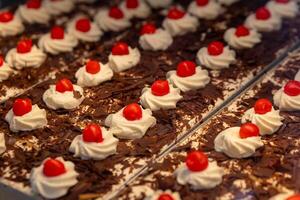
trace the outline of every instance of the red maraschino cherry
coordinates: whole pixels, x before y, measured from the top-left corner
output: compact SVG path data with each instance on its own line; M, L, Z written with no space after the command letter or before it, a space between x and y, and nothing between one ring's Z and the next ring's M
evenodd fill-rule
M60 80L56 83L56 91L62 93L69 91L73 91L73 86L72 82L68 79L65 78Z
M300 82L295 80L290 80L284 87L284 91L287 95L292 96L296 96L300 95Z
M190 61L184 61L180 62L177 66L177 75L181 77L188 77L194 75L196 72L196 64L194 62Z
M100 70L101 69L100 64L99 62L94 60L91 60L87 62L86 67L86 71L91 74L97 74Z
M166 80L158 80L154 82L151 87L152 94L156 96L162 96L167 95L170 91L169 82Z
M0 56L0 67L2 67L4 63L4 60L2 56Z
M34 9L39 9L41 6L41 1L39 0L27 0L26 4L27 8Z
M143 25L140 32L141 35L148 34L154 34L156 31L156 26L152 23L147 23Z
M92 142L99 143L103 142L104 139L103 138L102 131L100 126L96 124L90 124L88 125L87 125L83 131L83 136L82 136L84 141L87 142Z
M20 40L17 45L17 52L21 54L28 53L31 51L32 45L32 40L30 39L22 39L24 40Z
M5 23L9 22L13 20L14 16L11 12L7 11L3 12L1 12L0 15L0 22Z
M64 39L64 29L62 27L58 26L54 26L51 30L51 38L54 39Z
M188 154L185 162L186 164L186 165L190 171L197 172L205 170L208 166L208 157L203 152L199 151L193 151L189 153Z
M290 2L290 0L276 0L277 3L280 3L285 4Z
M240 131L239 132L240 138L242 138L255 137L259 136L259 129L256 124L250 123L246 123L244 124L240 127Z
M267 99L261 99L257 100L254 106L254 110L256 114L265 114L271 111L272 109L272 103Z
M164 193L160 195L158 199L159 200L174 200L174 199L170 194Z
M297 194L293 195L287 198L286 200L300 200L300 194Z
M196 0L197 5L200 6L206 6L209 2L209 0Z
M87 18L80 18L82 19L78 19L76 22L76 30L83 32L87 32L90 31L91 27L91 23L89 19Z
M17 99L14 101L13 108L13 112L15 116L22 116L28 113L32 110L32 103L30 99L28 98L24 98L26 99Z
M207 48L209 55L213 56L217 56L223 53L224 48L224 44L222 42L216 41L214 41L210 43Z
M139 104L135 103L134 103L127 105L123 110L123 115L127 120L132 121L138 120L142 118L142 110Z
M139 5L139 1L137 0L126 0L126 7L130 9L134 9L138 7Z
M183 18L185 14L185 12L175 7L174 7L170 9L167 15L167 17L171 19L175 19L175 20Z
M241 37L248 36L250 33L249 29L243 25L241 25L237 27L235 33L235 34L237 37Z
M262 7L256 10L256 18L260 20L268 20L271 16L271 14L269 10L265 7Z
M112 55L128 55L129 53L129 48L127 44L128 43L122 42L119 42L115 43L115 44L112 49Z
M116 19L120 19L124 18L124 14L122 10L117 7L111 7L109 11L109 16L112 18Z
M64 164L60 161L56 159L55 159L50 158L46 160L43 165L43 174L48 177L53 177L61 175L67 172L66 171Z

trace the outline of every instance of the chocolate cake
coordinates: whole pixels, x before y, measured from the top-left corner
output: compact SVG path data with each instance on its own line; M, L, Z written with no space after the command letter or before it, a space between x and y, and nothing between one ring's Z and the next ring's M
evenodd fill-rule
M82 3L65 14L58 8L47 11L51 17L46 25L36 25L35 17L30 17L18 7L10 9L21 17L26 27L24 33L1 38L0 48L7 61L17 69L15 73L1 83L0 128L5 138L6 151L1 155L3 162L0 162L0 174L6 184L30 195L41 192L38 186L40 179L33 178L31 174L43 177L40 173L41 166L56 164L71 170L70 188L59 191L64 195L55 196L52 192L40 195L45 198L78 199L108 198L124 183L134 176L151 161L162 154L168 147L181 139L190 128L202 122L204 117L216 110L223 102L239 92L240 86L246 84L264 70L269 69L269 64L282 58L286 51L298 42L300 22L297 16L281 16L275 19L276 23L271 29L281 25L280 29L269 32L248 31L256 28L252 21L247 27L241 26L249 15L269 1L263 0L254 2L242 1L226 6L217 5L217 9L198 18L182 11L193 9L191 1L176 1L182 8L178 6L167 11L154 9L149 13L146 8L141 12L120 11L115 5L123 6L124 2L101 1L90 4ZM90 123L101 124L103 135L108 130L119 139L116 150L111 149L115 154L108 157L104 156L93 161L86 152L76 156L76 147L71 151L70 146ZM140 129L131 135L121 134L118 125L118 117L121 110L127 121L142 120L144 116L155 121ZM21 100L20 105L35 109L40 113L36 124L30 120L20 126L14 121L19 109L15 109L16 100ZM39 66L28 67L20 69L16 66L21 65L14 52L32 52L24 48L29 44L31 51L36 47L39 53ZM200 73L203 77L196 77L204 84L180 87L181 79L174 78L176 67L184 69L180 76L190 76L189 68L195 68L195 74ZM223 36L232 27L238 27L240 36L250 35L252 40L236 44L233 36ZM106 80L99 80L94 83L78 70L83 67L94 75L107 69ZM164 43L152 47L151 38L141 37L158 32L160 26L163 30ZM27 2L27 8L38 9L42 7L49 10L51 2L46 0L41 6L39 1ZM160 96L158 106L152 102L149 85L153 84L152 91L156 82L156 96ZM209 59L201 50L208 46L211 50L210 54L221 55L220 60ZM170 20L180 18L187 20L189 26L176 30L171 28L183 26ZM126 116L125 109L141 112L141 116ZM103 5L110 6L109 12L113 19L101 20L108 15ZM173 92L174 91L176 102L162 97ZM60 167L56 175L70 175ZM94 63L86 64L88 59L97 60L101 67ZM166 89L160 90L161 85L166 84L166 75L170 83L162 87L169 88L170 92ZM262 17L269 11L264 8L260 10ZM223 14L206 19L211 14L216 15L219 11ZM52 40L61 40L54 47ZM84 141L88 141L91 133L86 131L88 135ZM71 5L63 1L67 10ZM130 21L126 19L129 15L135 18ZM226 42L233 47L223 46ZM49 157L59 159L48 161ZM115 18L123 21L115 23ZM165 108L164 102L171 104ZM43 172L52 177L51 172ZM41 11L36 12L42 18ZM29 114L34 110L30 110L24 114ZM117 56L128 56L121 59ZM134 104L139 102L143 107ZM9 53L13 48L17 49Z
M141 177L138 178L125 188L117 199L143 199L147 196L151 198L157 194L167 190L167 193L173 195L174 200L178 195L183 199L272 199L287 199L297 192L298 188L299 158L298 148L299 116L299 108L288 108L279 102L278 95L282 90L279 88L285 88L285 92L288 91L287 85L295 79L299 80L299 70L300 52L297 51L290 54L288 58L278 67L268 73L248 90L230 104L205 124L198 130L173 148L171 152L155 162L150 164ZM258 101L272 101L274 112L278 110L278 105L280 105L280 112L272 114L273 118L265 121L266 125L268 122L271 128L276 127L274 116L278 115L281 122L277 128L272 133L261 136L262 145L256 146L250 146L256 144L253 137L252 143L245 140L239 143L233 139L234 132L231 131L228 140L232 140L228 148L232 147L233 153L224 149L220 151L220 143L216 143L216 139L227 130L231 130L235 127L239 127L244 123L243 121L252 107L257 105ZM191 182L184 184L179 183L178 175L175 171L182 165L187 165L187 157L188 153L194 150L199 150L205 152L210 159L217 161L218 165L224 169L223 181L215 187L210 189L194 190ZM259 127L261 133L264 129L260 121L256 117L256 123ZM281 96L281 101L284 102L285 97ZM214 180L207 178L208 183ZM240 145L238 149L232 145ZM202 184L199 178L197 183ZM226 137L223 137L225 145ZM244 147L241 143L246 143ZM250 155L244 153L248 151ZM194 177L197 177L196 171Z

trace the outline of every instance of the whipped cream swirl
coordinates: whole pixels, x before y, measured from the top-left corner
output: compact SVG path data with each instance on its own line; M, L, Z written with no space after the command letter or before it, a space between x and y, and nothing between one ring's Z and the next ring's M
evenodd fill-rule
M149 5L153 8L157 9L162 8L167 8L172 4L173 0L146 0Z
M264 145L261 139L261 137L255 137L241 138L239 134L240 128L241 127L233 127L225 130L218 134L214 141L214 147L217 152L222 152L232 158L246 158L252 156L258 148L262 147Z
M194 75L186 77L182 77L178 76L176 71L174 70L167 73L167 75L166 75L169 82L178 88L183 92L186 92L190 90L194 90L205 87L210 81L210 78L207 70L202 70L201 67L196 67L196 72Z
M45 198L49 199L53 199L61 197L65 195L68 191L70 187L71 187L78 183L77 178L78 174L75 170L75 167L73 163L69 161L65 161L62 157L59 157L55 159L60 161L64 164L66 171L66 173L60 175L55 177L48 177L44 175L43 170L43 164L38 167L32 169L30 176L30 181L32 189L34 192L39 194ZM47 159L42 162L44 163Z
M131 121L126 119L123 115L123 109L114 114L110 114L105 120L105 125L111 128L108 130L117 137L123 139L138 139L143 137L149 128L154 126L156 124L156 120L152 115L152 114L151 110L147 109L142 109L142 118L138 120Z
M125 17L129 19L134 18L142 18L142 19L146 18L151 14L151 10L147 4L142 0L138 0L138 7L136 8L127 8L126 3L126 1L123 1L120 6L121 9L124 13Z
M45 91L45 93L43 95L43 100L47 106L48 107L55 110L58 109L62 108L63 109L74 109L78 107L81 104L84 99L83 90L80 86L76 85L73 85L74 89L74 91L67 91L63 93L56 91L56 86L54 85L50 85L49 89ZM77 93L77 95L74 94Z
M6 151L6 149L5 138L4 133L0 133L0 155Z
M102 160L106 158L111 155L116 154L117 150L118 139L113 136L112 133L108 132L105 128L101 128L102 131L103 141L99 143L95 142L85 142L83 139L82 135L79 135L74 138L69 148L69 151L73 153L75 157L82 157L80 158L84 160L91 159L98 160Z
M45 127L47 125L47 121L46 112L44 109L40 109L37 105L33 105L31 111L22 116L15 116L13 111L11 108L7 114L6 113L5 119L9 124L10 130L13 132L25 131L29 131Z
M134 48L128 47L129 53L128 55L113 55L112 53L110 54L108 59L109 61L109 66L113 71L117 72L121 72L129 69L137 65L140 61L141 56L140 51L136 48Z
M169 83L170 90L171 91L167 94L163 96L156 96L152 94L151 88L146 87L146 88L143 89L142 94L140 98L141 103L143 106L143 107L151 109L152 111L156 111L162 109L164 110L176 108L176 106L177 102L183 98L180 94L180 89L176 88L175 88L170 84Z
M165 194L167 194L171 196L173 200L181 200L180 196L178 192L173 192L170 190L163 191L161 190L157 190L159 191L155 191L151 196L147 196L144 200L158 200L160 196L160 195Z
M101 30L106 31L104 32L111 31L117 32L125 29L131 26L131 23L128 18L124 17L120 19L116 19L109 16L109 13L108 9L100 9L95 17L95 20L99 26Z
M25 5L21 5L16 12L16 15L21 18L21 20L27 23L32 24L37 23L42 24L46 24L48 23L50 19L50 15L49 14L44 7L41 7L37 9L33 9L29 8Z
M60 53L69 52L73 51L73 50L78 44L78 40L74 36L65 33L63 39L52 39L50 33L48 33L44 35L39 39L38 45L43 51L51 54L56 55Z
M258 126L258 127L260 131L260 135L270 135L276 132L280 127L283 123L281 122L283 119L283 117L279 115L279 110L272 109L271 111L264 114L256 114L253 107L252 109L247 110L242 118L242 123L250 122Z
M293 0L288 1L290 2L284 3L279 3L274 0L270 1L266 4L266 6L267 8L277 15L278 15L285 18L293 18L297 16L299 9L299 5L298 7L297 1Z
M86 67L84 66L78 69L78 70L75 75L75 76L77 79L77 83L79 86L86 87L90 87L99 85L99 84L112 79L113 75L113 71L109 68L108 64L103 65L105 64L100 63L100 70L98 73L94 74L89 73L86 71Z
M199 24L198 20L196 17L189 15L191 14L186 13L182 18L178 19L174 19L166 18L163 22L162 26L173 36L180 36L190 32L194 32L196 31Z
M72 0L62 0L56 1L48 0L44 0L43 3L43 7L45 7L47 11L50 15L59 15L61 14L70 12L75 6L75 2Z
M188 8L188 12L197 17L203 19L211 20L216 18L221 14L225 11L224 10L220 4L214 0L210 0L207 5L203 6L198 6L196 1L192 1L189 6Z
M215 70L220 70L224 68L229 68L232 63L233 65L236 61L236 53L227 46L228 47L224 47L223 53L219 55L215 56L213 55L209 55L207 48L208 47L204 47L199 50L197 54L197 62L201 65L203 65L208 68Z
M103 33L94 22L91 22L90 25L91 26L89 31L87 32L83 32L76 29L76 21L85 16L78 16L71 20L71 21L67 26L67 32L72 35L79 40L86 42L95 42L100 40Z
M17 69L27 68L30 67L37 68L41 66L44 62L46 58L46 54L42 53L44 52L38 48L34 45L29 53L18 53L16 49L16 48L11 49L7 54L5 59L8 64L9 65Z
M141 36L140 35L139 42L140 46L145 50L153 50L151 51L165 50L173 43L173 39L169 32L166 31L162 29L157 29L155 33L151 34L145 34Z
M239 1L240 0L218 0L218 1L220 4L228 6Z
M0 83L5 80L7 80L12 73L13 73L13 69L5 62L4 61L2 66L0 66Z
M274 94L274 104L280 109L278 110L285 111L296 111L300 110L300 95L296 96L290 96L285 93L283 87Z
M248 16L245 22L245 26L249 27L247 28L255 29L259 32L270 32L278 30L281 28L281 22L282 24L281 18L277 15L275 13L271 12L271 16L269 19L265 20L260 20L256 18L255 14L250 14L252 15Z
M207 168L202 171L198 172L194 172L189 170L186 165L185 163L178 167L174 172L176 177L177 182L182 185L190 185L192 189L197 190L206 189L210 189L215 187L221 183L222 182L222 178L224 174L224 170L223 168L218 166L216 162L217 161L209 161L209 164Z
M224 35L224 40L232 47L236 49L240 49L251 48L253 47L257 44L261 42L261 34L259 33L255 30L254 29L250 30L249 31L249 35L240 37L236 36L235 31L236 33L236 28L231 28L227 30Z
M14 36L19 34L23 32L25 28L23 24L22 23L21 19L18 17L14 16L12 20L8 22L0 22L0 36L4 37L9 36Z

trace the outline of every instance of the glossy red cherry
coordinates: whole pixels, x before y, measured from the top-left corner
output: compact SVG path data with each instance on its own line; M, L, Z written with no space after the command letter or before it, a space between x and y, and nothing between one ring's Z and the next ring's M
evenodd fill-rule
M73 91L73 86L72 82L68 79L65 78L60 80L56 83L56 91L62 93L66 92L67 91Z
M129 53L129 48L127 44L128 43L122 42L119 42L115 43L115 44L112 49L112 54L115 55L128 55Z
M126 7L130 9L134 9L138 7L139 5L139 1L137 0L126 0Z
M154 34L156 31L156 26L154 24L150 23L147 23L143 25L140 32L141 35L148 34Z
M224 48L224 44L222 42L216 41L214 41L210 43L207 48L209 55L216 56L217 56L223 53Z
M297 194L293 195L287 198L286 200L300 200L300 194Z
M200 6L204 6L208 4L209 2L209 0L196 0L197 5Z
M87 142L92 142L99 143L103 142L104 139L103 138L102 131L100 126L96 124L90 124L88 125L87 125L83 131L83 135L82 136L84 141Z
M290 0L276 0L277 3L281 3L285 4L290 2Z
M30 39L22 39L24 40L20 40L17 45L17 52L23 54L23 53L27 53L31 51L32 45L32 40Z
M109 11L109 16L115 19L120 19L124 18L124 14L122 10L117 7L111 7Z
M97 74L100 70L101 69L100 64L98 61L91 60L87 62L86 67L86 71L91 74Z
M259 136L259 129L256 124L250 123L246 123L244 124L240 127L240 129L239 134L241 138L242 138L255 137Z
M249 29L246 27L242 25L241 25L237 27L235 33L236 36L239 37L248 36L250 33Z
M3 12L1 12L0 15L0 22L4 23L9 22L13 20L14 16L11 12L7 11Z
M272 103L267 99L261 99L257 100L254 106L255 113L258 114L264 114L271 111L272 109Z
M35 9L39 9L41 6L41 1L39 0L28 0L26 3L27 8Z
M51 38L54 39L64 39L64 29L62 27L58 26L54 26L51 30Z
M266 20L270 18L271 16L271 14L269 10L265 7L262 7L256 10L256 18L260 20Z
M159 200L174 200L174 199L170 194L164 193L160 195L158 199Z
M134 103L127 105L123 110L123 115L127 120L131 121L138 120L142 118L142 110L139 104L135 103Z
M152 94L156 96L162 96L167 95L170 91L169 82L166 80L158 80L154 82L151 87Z
M186 165L189 169L191 171L197 172L205 170L208 166L208 157L203 152L199 151L193 151L189 153L188 154L186 160Z
M91 23L89 19L87 18L80 18L82 19L78 19L76 22L76 30L83 32L87 32L90 31L91 27Z
M67 172L66 171L64 164L60 161L55 159L50 158L45 161L43 165L43 174L48 177L53 177L61 175Z
M177 66L177 75L181 77L186 77L194 75L196 72L196 64L194 62L190 61L184 61L180 62Z
M22 116L28 113L32 110L32 103L30 99L28 98L24 98L26 99L16 99L14 102L13 107L13 111L14 115L18 116Z
M2 56L0 56L0 67L2 67L4 63L4 60Z
M167 17L171 19L176 19L174 20L179 19L181 19L183 16L184 18L185 12L182 12L184 11L177 9L179 8L174 7L170 9L167 15Z
M296 96L300 95L300 82L295 80L290 80L284 87L284 91L287 95L292 96Z

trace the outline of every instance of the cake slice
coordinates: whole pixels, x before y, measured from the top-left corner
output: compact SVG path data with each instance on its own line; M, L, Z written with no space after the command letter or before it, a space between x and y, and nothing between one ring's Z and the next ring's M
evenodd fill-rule
M290 197L297 192L298 148L299 104L291 99L299 98L299 67L300 55L299 51L295 51L278 66L261 78L240 96L220 112L183 141L174 146L171 151L158 160L153 162L129 186L124 188L118 199L150 199L156 196L168 194L174 199L177 197L194 199L217 198L223 199L250 198L268 199L272 197L282 199ZM208 171L214 161L224 171ZM210 160L207 168L207 163L199 151L203 151ZM222 176L222 181L218 182L217 176ZM269 134L265 134L265 130L270 130ZM291 102L284 105L283 102ZM182 172L183 168L187 171Z

